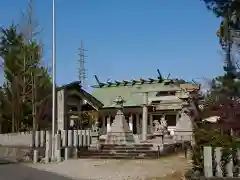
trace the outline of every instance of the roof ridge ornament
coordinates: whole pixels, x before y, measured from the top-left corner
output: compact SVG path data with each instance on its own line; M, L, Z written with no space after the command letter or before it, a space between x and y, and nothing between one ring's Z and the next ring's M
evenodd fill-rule
M100 82L97 76L95 75L94 74L95 79L97 82L99 86L100 87L101 87L105 85L105 83Z
M170 79L163 79L163 78L159 70L158 68L158 71L159 75L156 79L154 78L147 78L145 79L141 78L138 80L134 79L128 80L121 80L109 81L109 78L107 82L103 82L99 81L98 77L95 74L94 76L97 82L97 85L90 86L94 88L110 87L127 86L141 85L146 84L150 84L165 83L165 85L171 84L171 82L174 82Z

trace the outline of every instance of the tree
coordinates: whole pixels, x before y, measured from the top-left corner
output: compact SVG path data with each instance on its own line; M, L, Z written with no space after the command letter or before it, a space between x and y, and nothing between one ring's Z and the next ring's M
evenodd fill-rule
M12 131L14 132L19 123L19 119L21 115L20 107L21 105L20 94L20 90L21 78L20 80L21 72L21 53L23 45L23 41L22 36L17 34L16 31L16 26L12 25L7 29L2 29L1 45L0 52L1 57L4 59L4 75L6 80L8 80L4 83L5 95L9 97L8 98L9 101L5 103L7 103L9 108L11 108L12 126ZM6 100L5 97L4 100Z
M12 121L12 131L19 131L21 123L31 128L32 124L32 119L33 117L31 113L33 106L32 102L33 98L33 89L37 96L34 102L36 107L36 117L42 117L38 114L38 110L42 108L43 103L46 99L47 95L51 92L51 80L47 68L43 66L41 62L42 54L41 46L35 41L25 43L23 34L19 33L16 25L11 25L10 27L2 30L2 34L0 42L0 55L4 60L3 65L5 80L2 90L3 96L1 100L2 104L9 109L3 117L7 118L11 117Z
M47 99L46 98L42 99L41 95L39 100L39 93L42 94L50 93L50 83L50 77L48 72L48 68L46 68L43 64L41 60L43 55L43 44L39 41L38 36L40 33L38 21L35 17L34 4L34 0L29 0L27 11L23 14L22 22L21 22L19 27L20 31L23 35L25 44L26 44L30 47L28 52L25 53L24 62L24 72L28 72L29 69L30 71L30 75L25 73L24 80L25 84L27 84L27 82L31 83L30 91L31 91L32 112L33 118L33 122L39 122L39 118L41 118L41 114L42 110L40 110ZM27 92L27 87L24 87L23 90L27 97L28 90ZM34 52L35 52L35 57L30 53ZM34 67L34 71L30 69ZM26 56L29 55L30 54L30 56ZM35 58L35 62L34 61Z
M219 116L217 123L200 122L199 124L196 124L194 132L195 140L196 144L193 148L193 159L194 169L197 170L203 171L203 155L202 148L203 146L222 147L223 152L222 163L225 165L229 156L225 154L224 150L228 149L227 153L231 152L230 149L234 150L235 144L234 137L230 132L231 129L236 130L240 128L240 122L239 117L240 113L240 106L239 102L240 94L240 83L238 79L238 68L233 56L234 52L233 45L238 43L233 36L233 32L240 30L239 26L240 0L203 0L205 3L208 9L212 11L216 16L222 18L219 30L217 33L221 45L224 52L224 64L223 68L225 73L221 76L214 78L211 82L210 90L205 99L204 108L201 115L202 119L206 118L210 116Z
M205 2L207 8L213 12L216 16L222 18L219 28L216 33L219 38L220 42L220 43L224 48L227 42L231 41L236 44L239 45L238 41L235 37L237 36L239 39L239 35L236 35L236 33L236 32L240 30L240 1L238 0L201 0ZM231 38L231 40L230 41L229 34Z

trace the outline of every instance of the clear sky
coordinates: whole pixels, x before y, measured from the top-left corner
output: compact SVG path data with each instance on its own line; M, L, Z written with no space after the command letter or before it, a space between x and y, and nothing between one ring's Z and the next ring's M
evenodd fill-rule
M204 77L210 78L222 73L222 67L223 61L221 60L219 43L215 34L219 25L219 19L215 18L213 14L207 11L203 3L199 0L103 0L56 0L56 32L57 44L56 48L57 52L57 84L61 85L77 79L78 55L78 49L80 45L80 41L83 40L85 48L88 50L85 54L87 73L87 84L92 85L97 83L92 75L96 74L101 81L114 80L126 80L152 77L156 77L158 67L165 77L170 73L172 78L183 78L187 80L195 79L200 80ZM51 65L52 41L52 0L35 0L36 15L40 25L43 30L41 37L45 45L45 50L44 61ZM25 11L27 6L28 0L1 0L0 15L0 25L7 27L12 21L19 22L21 15L21 11Z

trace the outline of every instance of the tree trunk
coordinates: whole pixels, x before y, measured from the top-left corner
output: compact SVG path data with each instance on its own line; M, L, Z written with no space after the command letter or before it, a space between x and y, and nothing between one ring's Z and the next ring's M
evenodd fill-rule
M12 133L16 132L15 131L15 121L14 110L12 113Z

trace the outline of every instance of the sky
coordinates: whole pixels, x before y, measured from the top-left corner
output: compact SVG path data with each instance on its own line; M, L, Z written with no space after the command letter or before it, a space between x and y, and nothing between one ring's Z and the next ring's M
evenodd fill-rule
M87 70L87 77L86 84L90 86L97 83L93 75L97 75L100 81L106 82L108 80L127 80L145 78L155 78L158 76L157 71L158 68L165 78L170 72L170 78L182 78L186 80L190 80L201 81L205 78L211 78L221 74L223 63L220 53L220 48L216 33L220 20L216 18L213 14L206 9L202 1L198 0L125 0L119 1L115 0L56 0L56 40L57 84L62 85L78 79L77 70L78 66L78 50L82 39L86 50L85 66ZM44 62L51 67L52 49L52 0L35 0L35 15L43 32L39 36L44 44ZM21 13L26 11L28 0L1 0L0 15L0 26L7 27L13 22L19 23L21 18Z

